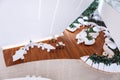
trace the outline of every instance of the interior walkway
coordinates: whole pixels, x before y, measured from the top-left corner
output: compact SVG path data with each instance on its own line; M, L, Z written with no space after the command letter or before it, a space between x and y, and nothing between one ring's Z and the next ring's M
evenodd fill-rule
M45 50L43 50L39 48L35 47L30 49L27 53L26 55L25 53L25 59L23 60L20 59L14 62L13 63L12 57L15 53L15 51L19 49L19 47L15 48L11 48L11 49L4 50L4 54L6 65L9 66L21 63L34 61L41 60L57 59L80 59L81 56L90 55L94 53L96 53L101 54L103 51L104 38L104 34L101 32L99 36L97 37L96 42L94 45L90 46L86 46L83 44L77 44L77 40L75 38L77 33L78 34L83 28L82 26L81 28L77 30L73 33L70 32L66 30L64 32L64 36L59 37L56 43L50 43L51 44L55 47L55 46L57 42L62 41L64 44L65 42L66 47L65 45L64 49L56 49L50 52L48 52ZM49 41L49 40L43 42L48 43L49 43Z

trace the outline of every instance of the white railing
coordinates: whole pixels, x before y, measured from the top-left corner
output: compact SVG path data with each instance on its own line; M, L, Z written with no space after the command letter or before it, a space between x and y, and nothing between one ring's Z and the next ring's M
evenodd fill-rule
M116 63L109 65L108 66L103 63L98 63L100 64L96 63L93 63L91 59L88 59L89 56L84 56L79 58L81 59L81 60L90 66L98 70L104 71L107 72L120 72L120 65L117 65Z

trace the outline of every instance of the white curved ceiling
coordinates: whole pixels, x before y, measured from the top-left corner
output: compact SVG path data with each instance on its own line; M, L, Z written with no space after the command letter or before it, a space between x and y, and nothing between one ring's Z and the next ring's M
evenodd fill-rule
M0 0L0 37L0 46L4 47L7 46L20 44L26 42L27 42L30 40L36 41L37 40L58 34L62 33L62 31L82 13L89 5L93 0Z

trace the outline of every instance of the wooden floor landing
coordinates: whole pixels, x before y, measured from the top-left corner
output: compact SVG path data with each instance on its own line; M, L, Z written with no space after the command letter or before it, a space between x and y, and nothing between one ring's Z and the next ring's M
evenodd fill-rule
M103 51L102 46L103 48L104 40L104 33L101 32L99 36L97 37L96 42L94 45L90 46L86 46L83 44L79 44L78 46L77 41L75 38L76 34L80 32L83 29L81 28L77 30L73 33L70 32L66 30L64 32L64 36L59 37L58 40L58 41L62 41L64 42L66 46L65 45L64 49L57 49L50 52L49 53L45 50L40 49L36 47L30 49L25 56L25 59L24 60L20 60L13 62L12 59L12 55L14 55L16 50L20 49L18 48L20 47L17 47L9 49L3 50L5 62L7 67L8 66L9 66L17 64L22 63L33 61L42 60L59 59L80 59L81 56L90 55L96 52L96 53L101 54ZM49 40L45 41L42 42L49 43ZM54 46L55 46L56 43L50 43Z

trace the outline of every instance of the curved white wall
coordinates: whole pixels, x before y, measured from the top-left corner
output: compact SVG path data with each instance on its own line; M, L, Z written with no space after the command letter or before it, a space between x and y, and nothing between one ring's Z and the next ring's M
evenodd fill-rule
M0 46L4 47L7 46L11 45L20 44L27 41L27 43L30 39L34 41L51 36L55 34L59 34L72 22L86 9L93 0L0 0L0 37Z
M115 41L120 51L120 13L119 13L115 10L109 5L107 3L103 2L102 7L99 11L100 14L103 20L107 26L111 34L111 35Z
M40 76L52 79L53 80L119 80L120 78L120 73L109 73L103 72L99 70L93 68L82 61L78 59L79 60L75 59L58 59L48 60L36 61L24 63L12 66L6 67L5 64L2 50L0 47L0 80L8 79L12 78L25 77L26 75L30 75L30 76L34 75L38 77L39 76Z

